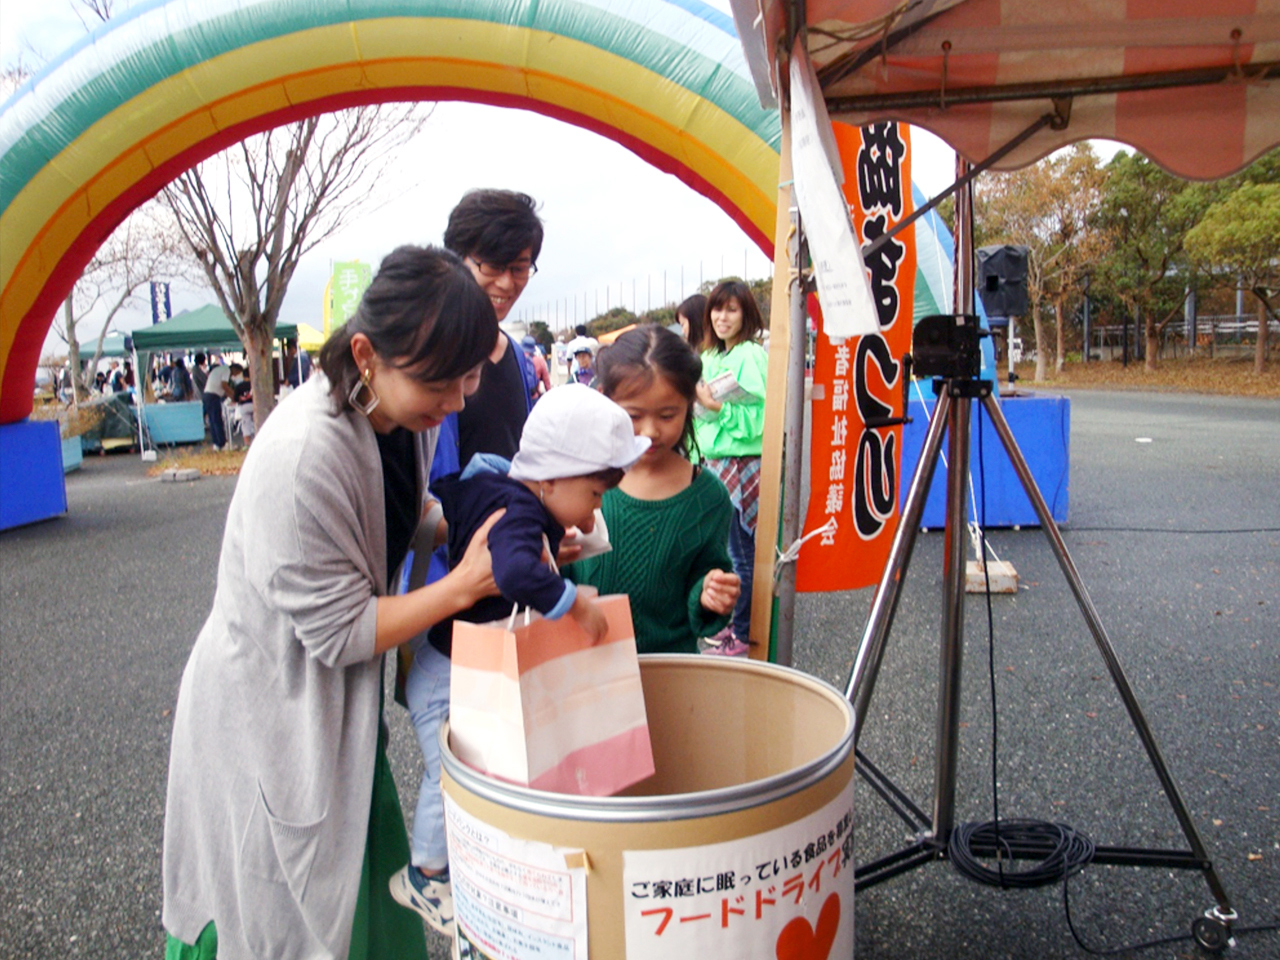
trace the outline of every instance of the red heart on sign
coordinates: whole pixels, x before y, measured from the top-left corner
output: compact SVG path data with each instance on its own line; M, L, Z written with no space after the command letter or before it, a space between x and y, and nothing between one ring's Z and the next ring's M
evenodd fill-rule
M819 915L816 930L810 924L806 918L798 917L789 922L782 930L776 944L776 960L828 960L839 927L840 915L840 900L838 894L832 893L825 901Z

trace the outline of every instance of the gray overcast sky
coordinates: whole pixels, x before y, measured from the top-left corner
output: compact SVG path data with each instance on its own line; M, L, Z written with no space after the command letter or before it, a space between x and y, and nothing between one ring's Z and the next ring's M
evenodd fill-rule
M701 280L745 272L751 279L769 274L769 261L718 206L605 137L531 112L460 103L440 103L418 141L404 150L396 166L406 172L403 184L391 187L392 204L366 214L303 259L282 310L282 320L320 325L324 290L332 261L358 259L375 265L391 248L402 243L439 243L449 210L468 188L501 187L525 191L537 199L548 231L537 273L512 315L519 320L548 319L553 325L580 322L619 302L638 312L693 292ZM30 67L53 58L84 33L69 0L40 4L24 0L0 0L0 61L10 65L19 54ZM930 134L916 131L916 180L927 195L949 184L954 154ZM214 300L206 289L174 289L173 310L192 309ZM129 329L149 323L149 315L139 308L115 325ZM709 5L728 12L728 0L710 0ZM54 337L45 347L53 351L60 345Z

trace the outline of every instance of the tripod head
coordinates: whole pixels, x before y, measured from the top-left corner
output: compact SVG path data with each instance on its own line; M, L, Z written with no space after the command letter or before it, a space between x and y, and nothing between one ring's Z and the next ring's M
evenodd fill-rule
M978 379L981 371L980 338L989 335L981 329L977 316L965 314L935 315L923 317L914 328L912 345L913 371L916 376L946 379Z

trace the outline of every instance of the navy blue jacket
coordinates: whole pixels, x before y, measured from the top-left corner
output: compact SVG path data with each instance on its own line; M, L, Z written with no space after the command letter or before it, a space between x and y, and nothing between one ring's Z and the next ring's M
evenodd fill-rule
M513 604L534 609L551 620L566 614L576 598L576 585L553 571L542 559L545 539L554 558L566 532L525 485L502 474L482 470L463 479L455 474L437 481L431 489L441 502L449 530L447 546L450 570L461 560L474 533L495 510L506 509L505 515L491 528L488 539L494 578L502 596L484 598L454 618L481 624L509 617ZM433 626L429 634L430 643L447 656L451 653L451 620Z

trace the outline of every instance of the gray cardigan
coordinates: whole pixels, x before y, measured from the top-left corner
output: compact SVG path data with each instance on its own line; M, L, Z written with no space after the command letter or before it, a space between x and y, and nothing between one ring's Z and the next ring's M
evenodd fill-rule
M212 610L196 641L181 681L173 724L163 854L164 926L174 937L191 944L210 920L216 923L219 960L347 959L368 823L378 724L382 659L374 653L377 597L386 592L386 534L382 474L375 434L365 417L353 411L332 415L326 379L318 374L281 402L255 440L245 460L229 509ZM437 432L416 435L419 487L424 494Z

